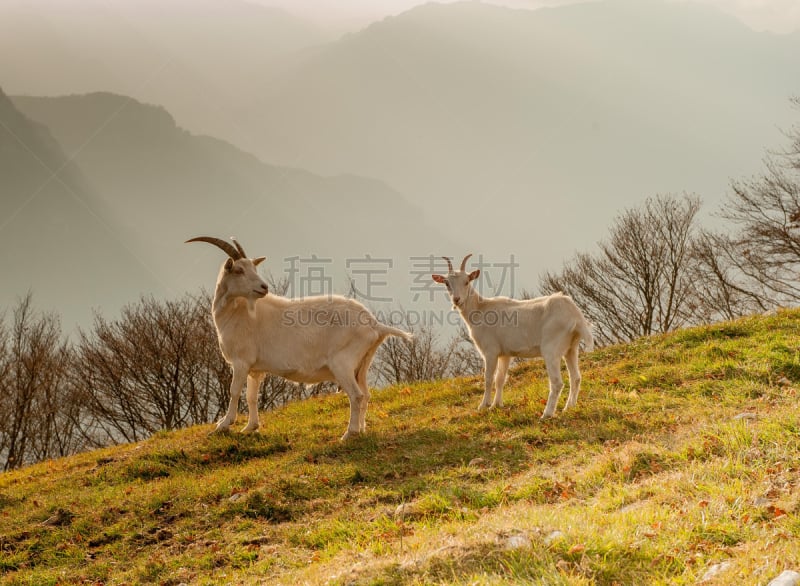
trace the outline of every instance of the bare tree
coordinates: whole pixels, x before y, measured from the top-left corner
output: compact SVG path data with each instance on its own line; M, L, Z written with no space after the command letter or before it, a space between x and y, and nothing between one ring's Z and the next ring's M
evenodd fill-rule
M374 377L376 385L386 385L425 380L432 380L455 376L464 376L482 371L483 362L464 329L445 343L440 342L439 337L432 327L428 325L408 326L405 311L392 312L392 317L403 316L402 323L391 324L412 331L414 338L410 341L392 338L385 341L378 349L374 363L375 373Z
M455 346L454 355L455 353L454 367L452 371L452 376L466 376L482 374L484 370L484 361L483 357L475 345L466 326L461 322L458 327L458 332L451 341ZM512 364L519 359L513 359Z
M159 302L150 297L142 297L138 303L123 308L120 319L109 321L97 314L91 334L80 330L73 373L75 385L83 390L86 402L93 417L86 430L87 437L97 444L122 441L137 441L160 429L172 429L209 421L219 416L225 408L230 372L218 350L215 332L210 322L209 297L205 294L196 297L190 296L174 301Z
M80 418L81 405L73 400L67 374L71 353L66 340L62 335L59 318L54 314L35 312L30 292L14 309L11 327L0 324L0 418L3 422L0 432L0 463L5 470L48 458L72 453L82 446L79 435L75 427Z
M272 410L291 402L333 393L338 390L338 386L332 382L326 382L311 384L296 383L279 376L267 375L262 383L259 394L259 410Z
M693 291L690 275L691 255L696 216L700 208L698 196L659 195L647 199L643 206L626 211L614 221L609 241L599 243L600 254L579 253L558 273L544 273L540 288L543 295L562 290L571 296L595 325L598 343L609 343L632 340L640 336L673 330L689 323L694 317L689 304Z
M698 323L709 323L733 319L768 309L771 304L763 288L754 287L754 283L748 284L748 280L739 267L740 259L736 244L730 235L702 230L695 239L692 247L691 278L693 289L689 307Z
M765 170L760 176L733 182L732 192L718 215L734 225L727 243L729 250L719 248L723 254L727 252L732 265L742 276L742 287L752 299L759 299L762 306L797 304L800 300L800 211L800 125L796 125L786 133L790 143L786 150L769 152L765 161ZM800 110L800 97L792 99L795 105Z

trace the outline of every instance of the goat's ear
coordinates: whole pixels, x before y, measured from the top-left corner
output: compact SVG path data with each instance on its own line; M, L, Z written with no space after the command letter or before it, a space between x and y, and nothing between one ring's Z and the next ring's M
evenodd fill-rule
M469 281L472 281L478 278L480 274L480 269L477 269L469 274Z
M265 258L267 257L260 257L253 259L253 262L254 266L257 266L267 259Z
M443 284L446 282L446 278L444 276L437 274L433 274L432 277L433 280L438 283Z
M224 268L226 272L230 272L232 270L234 262L232 258L229 257L226 261L224 267Z

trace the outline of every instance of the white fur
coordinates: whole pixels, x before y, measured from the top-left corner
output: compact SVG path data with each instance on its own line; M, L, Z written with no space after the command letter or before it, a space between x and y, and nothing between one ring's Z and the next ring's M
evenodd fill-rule
M240 393L246 382L249 419L242 432L254 432L259 428L258 393L260 383L268 372L301 383L334 381L347 393L350 403L350 418L348 428L342 439L365 431L365 417L370 397L367 381L367 371L378 347L386 337L394 335L410 339L412 335L398 329L382 324L359 302L339 296L320 296L293 300L267 294L267 285L257 273L256 266L264 259L229 258L219 272L212 308L212 312L222 353L233 369L229 406L226 414L218 423L215 431L227 430L235 421Z
M584 339L586 351L593 350L593 338L589 324L570 297L560 293L528 300L516 300L505 297L483 298L470 284L480 275L479 269L468 274L463 270L468 257L463 260L460 271L450 271L447 276L433 275L434 280L447 286L454 306L461 314L469 330L471 337L485 361L485 393L479 409L502 406L502 393L511 357L543 357L550 382L549 396L542 418L553 417L564 384L560 370L561 358L565 359L570 380L570 391L565 410L576 405L579 393L581 378L578 363L579 342ZM492 385L496 388L494 400L490 405Z

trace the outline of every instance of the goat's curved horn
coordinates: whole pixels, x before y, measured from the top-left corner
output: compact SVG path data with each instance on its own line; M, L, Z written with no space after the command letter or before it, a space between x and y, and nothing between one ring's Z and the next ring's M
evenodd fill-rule
M472 256L472 253L471 253L464 257L464 258L461 263L460 270L461 272L465 271L466 264L468 259Z
M226 241L221 239L212 237L200 236L187 240L186 243L193 242L206 242L216 246L225 252L228 256L234 260L238 260L245 257L242 250L242 252Z
M243 248L240 244L236 239L235 237L231 237L231 239L239 253L240 253L242 258L247 258L247 256Z
M450 258L446 257L441 257L447 262L448 266L449 273L453 273L454 272L452 264Z

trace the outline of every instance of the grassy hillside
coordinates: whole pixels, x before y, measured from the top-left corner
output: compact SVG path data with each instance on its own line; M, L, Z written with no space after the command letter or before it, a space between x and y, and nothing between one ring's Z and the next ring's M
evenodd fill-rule
M710 584L764 584L785 569L800 569L800 443L797 388L800 383L800 311L787 311L602 349L583 357L584 393L574 411L540 423L546 385L542 363L533 360L512 372L505 409L477 414L480 381L474 378L396 387L376 392L368 416L369 434L344 444L337 441L346 424L346 398L342 394L296 404L263 416L261 434L207 436L210 426L157 435L147 441L49 462L0 475L0 584L68 584L72 583L245 584L695 584L708 572Z

